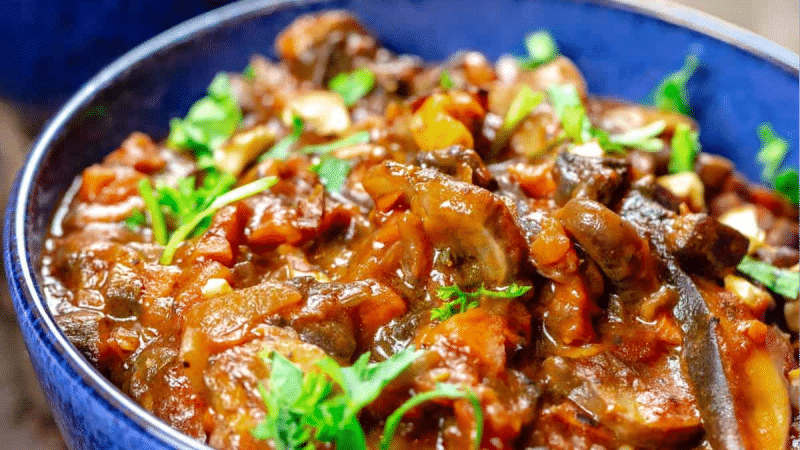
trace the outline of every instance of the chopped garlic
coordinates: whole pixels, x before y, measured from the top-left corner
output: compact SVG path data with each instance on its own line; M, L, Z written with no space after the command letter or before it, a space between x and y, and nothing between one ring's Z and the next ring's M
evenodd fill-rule
M687 203L693 211L699 212L705 210L704 189L703 183L696 172L683 172L678 174L665 175L657 178L657 183L669 190L681 200Z
M206 283L201 289L202 294L207 298L209 298L228 293L233 291L227 280L220 278L210 278Z
M587 157L604 157L604 151L596 141L590 141L580 145L576 145L569 150L569 152L580 156Z
M735 293L741 300L753 312L755 316L759 317L769 308L774 306L774 298L764 289L756 286L744 278L734 275L727 275L724 279L724 286L727 291Z
M719 218L719 222L734 228L748 238L750 242L748 253L753 253L764 244L766 237L766 233L758 225L757 209L754 205L745 205L747 206L738 207L726 212Z
M248 164L266 150L269 145L275 141L275 133L265 125L261 125L234 135L225 146L214 152L214 160L217 166L224 171L233 175L238 176Z
M292 123L292 115L300 116L307 128L321 135L336 135L350 128L350 118L348 110L341 96L334 92L315 90L298 96L290 100L283 111L282 120L288 125Z

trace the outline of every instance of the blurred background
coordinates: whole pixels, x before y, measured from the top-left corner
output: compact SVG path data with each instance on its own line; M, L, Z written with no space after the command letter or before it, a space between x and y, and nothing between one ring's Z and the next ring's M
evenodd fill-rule
M230 2L226 0L163 0L156 2L129 0L3 0L0 6L0 54L4 58L0 70L0 206L4 208L12 180L23 160L30 142L49 116L88 79L116 57L156 34L191 17ZM0 450L33 449L49 450L65 448L40 392L18 332L3 278L0 284L0 430ZM687 5L760 34L797 53L800 49L800 2L793 0L677 0L676 3Z

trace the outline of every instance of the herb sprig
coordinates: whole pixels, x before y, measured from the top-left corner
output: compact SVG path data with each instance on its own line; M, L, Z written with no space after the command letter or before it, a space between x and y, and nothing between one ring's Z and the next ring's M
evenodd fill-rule
M178 149L191 149L195 154L198 167L202 169L215 168L214 153L227 141L238 126L242 119L242 113L233 95L230 82L230 77L224 73L220 73L212 81L207 91L207 95L193 104L184 119L173 119L170 123L170 132L167 142L169 146Z
M259 157L259 163L269 159L285 160L289 155L291 149L299 140L302 135L304 128L304 124L301 118L296 115L292 117L292 123L290 133L279 141L270 149Z
M661 81L652 94L653 105L664 111L669 111L691 116L691 109L688 103L688 97L686 91L686 87L689 80L696 70L699 64L699 58L694 55L687 55L681 69L667 76Z
M529 56L525 58L518 58L518 64L525 69L534 69L555 59L559 54L557 45L551 34L545 30L541 30L528 34L525 39L525 46Z
M375 75L369 68L363 67L354 70L349 73L340 73L331 79L328 86L331 91L336 92L341 96L347 106L351 106L366 95L373 89L376 80Z
M336 447L352 450L367 450L365 434L358 420L359 412L376 399L387 385L407 369L423 353L408 347L382 362L369 364L370 353L364 353L351 367L343 367L329 357L319 360L315 369L305 374L289 360L275 352L262 352L259 356L272 367L268 386L259 385L259 391L267 410L267 416L251 432L256 439L263 440L271 439L278 450L309 450L314 448L314 442L335 443ZM476 422L475 443L480 443L483 429L483 413L477 398L471 390L462 390L451 384L440 384L436 390L412 397L389 417L381 445L388 445L401 419L409 410L423 402L438 398L466 398L472 403Z
M762 175L762 180L766 183L772 185L777 191L782 193L794 204L798 204L798 173L796 169L792 168L786 168L782 171L779 171L788 153L789 144L786 140L776 135L770 123L764 123L759 126L758 133L762 146L757 155L757 160L763 166Z
M779 294L791 299L797 298L800 287L800 273L784 269L778 268L767 263L753 258L749 256L745 256L736 268L742 273L759 282L769 289Z
M686 172L690 172L694 171L695 163L698 155L701 151L701 146L699 142L699 133L687 125L680 122L676 127L671 142L672 150L668 164L668 169L671 174Z
M166 244L160 259L160 263L164 265L170 264L179 245L186 240L200 223L213 215L216 211L225 206L232 203L251 196L267 189L277 182L277 177L265 177L249 183L224 193L216 197L203 209L186 217L184 221L172 234Z
M478 307L480 297L504 298L507 299L520 297L531 290L531 286L525 286L514 283L507 287L499 290L486 289L483 285L477 290L473 292L465 292L456 285L448 286L441 286L437 291L437 295L439 299L447 301L444 305L431 310L431 320L444 321L459 313Z
M483 431L483 413L478 398L471 390L459 388L458 386L448 383L439 383L435 390L419 394L409 399L388 417L386 421L383 435L380 444L380 450L388 450L390 446L392 439L404 415L415 407L428 401L445 398L450 399L466 399L472 404L475 417L476 427L473 440L473 449L479 450Z

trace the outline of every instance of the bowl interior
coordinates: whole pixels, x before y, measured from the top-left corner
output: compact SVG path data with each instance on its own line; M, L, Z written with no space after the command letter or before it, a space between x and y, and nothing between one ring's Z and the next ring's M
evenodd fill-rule
M689 97L701 129L702 150L727 156L736 162L739 170L755 181L761 173L754 156L760 145L755 130L761 122L771 122L778 133L796 144L798 136L798 70L780 66L709 36L605 2L593 3L551 0L474 0L467 6L456 1L366 0L340 0L324 2L280 2L262 0L237 3L197 18L162 35L131 52L95 78L54 119L34 147L21 186L18 208L24 216L24 226L7 239L23 238L25 259L13 263L27 266L39 284L40 254L48 223L61 196L81 169L102 159L133 131L144 131L159 140L167 135L169 119L184 115L189 106L203 94L213 75L219 71L241 71L255 52L275 58L272 45L278 32L301 14L329 8L351 9L384 44L395 51L419 55L427 60L441 60L461 49L480 50L492 61L505 52L522 54L525 33L544 27L553 33L562 53L574 60L584 73L591 93L639 102L644 101L661 78L680 67L687 52L697 53L703 64L689 84ZM798 153L794 147L786 164L797 167ZM30 297L41 303L41 290ZM109 385L98 390L115 389Z

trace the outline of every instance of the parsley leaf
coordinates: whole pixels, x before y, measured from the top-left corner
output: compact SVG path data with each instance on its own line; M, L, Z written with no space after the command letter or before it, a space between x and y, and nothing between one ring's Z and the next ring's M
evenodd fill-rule
M316 363L320 371L305 374L284 357L273 352L265 355L262 351L261 357L271 362L272 368L268 389L260 385L260 391L267 410L267 418L251 431L256 439L272 439L278 449L313 449L312 438L320 442L335 442L337 448L357 450L366 450L366 438L357 416L362 409L377 398L381 391L422 354L410 347L379 363L369 363L369 353L365 353L350 367L343 368L331 358L326 358ZM334 384L340 388L334 392Z
M292 125L290 133L274 145L271 149L266 152L259 158L259 163L267 159L274 159L285 160L289 155L290 150L299 140L303 132L304 124L301 118L295 115L292 118Z
M347 106L351 106L371 91L376 81L374 73L368 68L362 67L355 70L349 73L340 73L334 77L329 82L329 89L340 94Z
M699 133L687 125L680 122L676 127L671 142L672 150L668 164L668 169L671 174L686 172L690 172L694 171L695 163L697 156L701 150L701 146L699 142Z
M252 64L248 64L242 73L242 77L246 80L251 81L255 78L255 74L254 69Z
M649 152L659 152L663 147L663 141L657 138L666 128L666 122L661 120L636 129L630 130L624 133L609 136L609 143L638 149Z
M544 94L539 91L533 91L528 85L522 85L512 101L506 114L502 125L498 131L496 136L492 144L492 151L495 153L501 149L507 142L511 135L517 127L544 99Z
M493 290L487 289L483 286L473 292L465 292L456 285L439 287L437 295L440 299L449 301L440 307L431 309L431 319L441 321L447 320L454 315L478 307L478 300L482 297L505 298L514 298L519 297L531 290L531 286L518 285L514 283L500 290Z
M541 30L527 35L525 41L525 45L529 56L526 58L520 58L518 62L523 67L527 69L534 69L555 59L559 54L556 43L551 34L545 30Z
M753 258L749 256L745 256L740 263L737 268L740 272L749 276L753 279L759 282L769 289L779 294L791 299L797 298L800 287L800 273L775 267L765 262Z
M236 181L234 176L214 169L209 169L203 177L202 186L196 187L195 177L189 177L178 180L177 189L169 186L158 186L158 201L174 220L173 227L179 227L191 220L197 212L206 208L218 197L230 189ZM192 235L197 235L203 232L210 223L210 217L198 224Z
M131 231L135 231L146 223L146 217L142 211L138 210L134 210L129 217L126 218L124 222L126 227Z
M181 149L191 149L195 154L198 167L202 169L206 169L214 166L213 154L226 142L238 126L242 118L242 113L232 94L229 75L220 72L213 80L209 86L207 96L202 98L193 104L184 119L173 119L170 123L170 132L167 142L170 147Z
M691 115L691 109L688 103L686 91L686 86L689 80L699 65L699 60L697 56L693 55L687 55L682 68L664 78L655 89L652 95L653 101L653 105L662 110L680 113L686 115Z
M320 162L312 166L311 170L319 176L320 180L325 186L327 191L332 193L336 192L340 192L345 183L353 165L352 161L337 158L331 155L325 154L320 157Z
M561 121L564 131L569 138L578 143L583 143L587 141L591 138L591 124L589 120L576 88L569 84L551 86L548 91L554 111Z
M788 142L775 134L771 124L764 123L759 126L758 133L762 146L757 155L757 161L763 165L762 177L763 181L773 186L779 192L783 194L794 204L798 205L798 177L796 169L791 168L787 168L779 173L779 170L785 159L788 152Z
M757 160L763 165L762 180L771 185L776 180L778 170L782 164L788 152L788 145L787 141L775 135L773 128L770 123L764 123L759 126L758 133L762 146L757 155Z
M356 145L368 143L370 140L370 133L367 131L361 131L339 140L322 144L304 146L301 150L304 153L309 154L313 153L318 154L322 154L331 152L336 149L354 146Z
M441 73L440 77L439 84L442 89L449 90L455 87L455 83L450 74L448 70L444 69Z
M345 419L353 417L364 407L376 399L382 390L393 380L409 367L422 353L411 347L407 348L393 355L388 359L379 363L369 363L370 352L363 354L352 366L343 368L330 358L326 358L318 363L321 371L333 379L343 390L347 397L345 408Z
M798 205L799 196L798 193L798 171L794 169L784 169L775 179L774 185L775 190L786 196L793 204Z
M149 178L142 178L138 184L138 189L141 196L145 203L146 209L149 215L153 234L155 241L163 246L166 242L167 231L162 210L159 203L156 199Z
M465 399L469 400L473 407L473 414L475 418L475 431L473 441L474 449L479 450L482 439L484 421L483 414L479 400L475 394L471 389L467 388L462 389L455 385L448 383L439 383L435 390L418 394L408 400L395 411L387 418L380 444L380 450L388 450L390 446L392 439L404 415L415 407L427 401L444 398L455 399Z
M160 260L161 264L166 265L170 264L180 243L189 237L190 235L200 223L210 217L219 209L229 204L258 193L267 189L277 182L277 177L265 177L257 180L221 194L215 197L209 197L206 201L212 200L201 210L187 217L183 223L173 232L166 244Z

